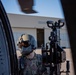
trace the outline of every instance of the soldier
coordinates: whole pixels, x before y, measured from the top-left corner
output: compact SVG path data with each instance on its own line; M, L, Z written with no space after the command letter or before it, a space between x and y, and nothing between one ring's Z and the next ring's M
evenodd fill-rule
M19 74L22 75L47 75L47 70L42 64L42 56L40 54L36 54L34 51L36 48L36 42L33 36L31 35L26 34L22 34L20 38L19 39L17 44L20 49L22 55L21 56L19 59Z

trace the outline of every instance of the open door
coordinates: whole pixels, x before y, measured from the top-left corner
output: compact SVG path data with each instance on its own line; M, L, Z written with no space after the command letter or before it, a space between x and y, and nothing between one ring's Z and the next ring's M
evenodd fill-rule
M44 47L44 29L37 29L37 44L38 48L40 48L42 44Z

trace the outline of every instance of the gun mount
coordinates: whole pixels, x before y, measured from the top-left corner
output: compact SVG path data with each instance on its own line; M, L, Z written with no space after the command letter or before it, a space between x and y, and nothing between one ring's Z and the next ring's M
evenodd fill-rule
M67 70L65 71L61 71L61 63L62 63L66 61L66 52L62 49L64 48L60 47L60 34L58 37L58 28L60 31L60 28L64 26L64 21L62 20L58 20L58 22L48 21L47 22L47 26L52 29L51 33L49 37L49 41L51 42L46 43L46 48L42 47L42 53L43 65L50 68L50 75L61 75L61 73L66 73L66 75L68 75L70 71L69 72L70 65L69 67L69 62L68 60L66 66Z

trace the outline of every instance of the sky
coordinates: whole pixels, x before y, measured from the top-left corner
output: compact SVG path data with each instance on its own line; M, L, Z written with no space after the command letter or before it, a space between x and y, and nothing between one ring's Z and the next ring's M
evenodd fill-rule
M35 9L38 13L33 14L29 14L23 13L20 9L20 7L17 0L1 0L4 6L7 13L19 14L28 15L40 16L47 17L51 17L60 18L64 18L64 16L62 8L60 1L61 0L34 0L34 5L35 3L34 7L34 11Z

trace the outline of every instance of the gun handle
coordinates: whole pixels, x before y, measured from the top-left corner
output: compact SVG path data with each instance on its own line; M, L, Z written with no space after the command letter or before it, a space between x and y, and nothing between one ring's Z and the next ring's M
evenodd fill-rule
M66 63L66 72L68 72L69 74L70 70L70 61L67 60Z

